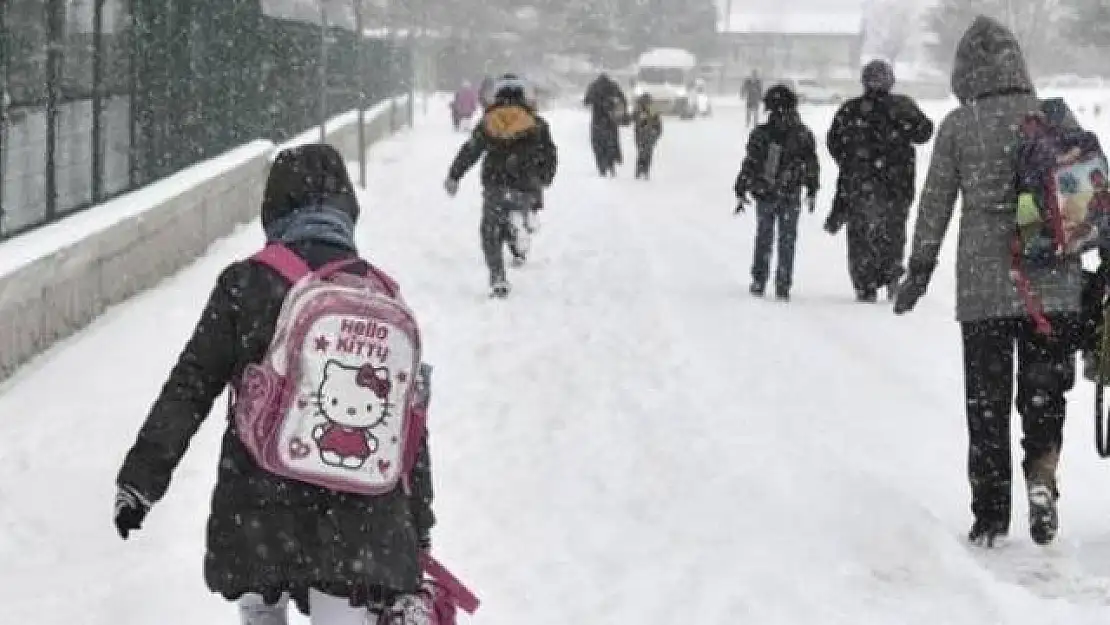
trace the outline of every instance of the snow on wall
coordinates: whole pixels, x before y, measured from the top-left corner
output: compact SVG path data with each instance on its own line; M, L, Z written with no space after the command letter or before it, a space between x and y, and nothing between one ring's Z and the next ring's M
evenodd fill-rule
M212 243L258 215L265 178L277 146L267 141L257 141L216 157L105 204L0 244L0 378L4 379L29 358L90 323L107 308L157 284L200 256ZM358 159L357 113L345 113L327 124L327 139L350 160ZM368 145L390 135L405 117L392 115L389 101L365 114L365 135ZM303 143L317 140L318 134L307 132L298 139Z

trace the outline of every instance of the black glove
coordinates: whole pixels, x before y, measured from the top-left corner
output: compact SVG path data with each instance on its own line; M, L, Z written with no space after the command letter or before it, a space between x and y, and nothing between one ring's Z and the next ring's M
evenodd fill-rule
M744 213L748 204L748 200L745 193L738 197L737 201L737 205L734 214L738 215Z
M902 315L912 311L926 291L930 277L929 272L914 271L912 268L904 280L899 285L895 294L894 311L895 315Z
M115 525L121 537L126 540L131 531L140 529L145 518L151 507L149 500L132 487L128 485L119 485L115 500Z

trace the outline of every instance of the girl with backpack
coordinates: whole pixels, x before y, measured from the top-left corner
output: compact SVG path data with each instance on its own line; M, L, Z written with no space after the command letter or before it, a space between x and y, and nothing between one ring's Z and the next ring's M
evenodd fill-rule
M1050 327L1044 328L1036 321L1014 280L1014 244L1020 200L1018 153L1022 141L1020 123L1041 108L1019 44L1012 32L991 18L979 17L958 43L951 80L961 105L947 115L938 132L927 179L920 202L908 272L895 297L895 314L910 312L927 289L958 200L962 199L956 271L956 316L962 330L966 417L969 436L968 474L974 520L967 539L974 544L989 547L1008 534L1011 522L1012 500L1011 412L1015 401L1022 420L1025 479L1031 537L1038 544L1051 543L1058 533L1057 476L1067 404L1066 395L1076 381L1074 338L1078 326L1083 277L1078 257L1060 256L1040 266L1028 266L1025 279Z
M366 623L415 623L422 585L422 560L430 545L432 486L423 415L426 405L428 367L420 365L417 329L399 295L396 282L359 257L354 238L359 206L341 155L329 145L309 145L281 151L270 171L260 212L268 246L253 258L233 263L221 273L196 327L144 423L118 474L114 522L122 538L139 529L151 507L165 495L173 472L217 397L230 385L232 396L208 525L205 576L210 590L238 603L243 625L283 625L290 600L317 625L362 625ZM307 310L314 306L336 306L312 318ZM389 312L384 321L366 321L362 316Z

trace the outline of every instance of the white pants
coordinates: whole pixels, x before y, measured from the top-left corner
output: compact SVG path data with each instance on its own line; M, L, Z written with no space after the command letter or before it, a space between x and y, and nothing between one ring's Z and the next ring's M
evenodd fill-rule
M310 589L309 600L311 614L310 621L311 625L375 625L379 618L364 607L356 608L351 606L347 598L335 597ZM242 625L288 625L288 597L283 597L276 605L266 605L259 594L246 594L239 601L239 606Z

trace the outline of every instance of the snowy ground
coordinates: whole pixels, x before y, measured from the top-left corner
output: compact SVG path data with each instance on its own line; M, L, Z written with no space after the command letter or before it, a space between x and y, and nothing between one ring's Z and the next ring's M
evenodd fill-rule
M531 265L512 275L516 288L508 302L489 302L478 246L478 185L472 174L456 201L444 197L439 183L458 141L442 116L375 148L360 237L369 255L398 276L423 320L436 377L433 425L439 526L434 536L442 558L478 590L486 604L475 622L493 625L586 623L919 624L1106 624L1110 616L1110 469L1092 453L1089 389L1075 392L1062 473L1062 540L1056 546L1035 549L1026 537L1024 497L1018 496L1011 544L990 554L967 549L962 539L970 522L964 473L965 431L950 260L914 316L896 319L885 305L862 307L852 303L842 242L820 231L834 172L827 164L820 214L803 218L794 303L756 302L746 294L754 217L732 217L731 185L745 141L740 112L724 109L711 120L669 123L652 183L599 179L589 161L586 117L576 110L551 114L563 164ZM257 224L214 246L208 256L160 288L112 310L89 329L41 357L0 389L0 623L47 625L235 623L235 610L205 591L201 575L203 529L222 427L220 407L195 441L170 490L136 541L119 542L110 521L114 473L221 268L261 242ZM823 135L832 111L806 110L807 120Z

